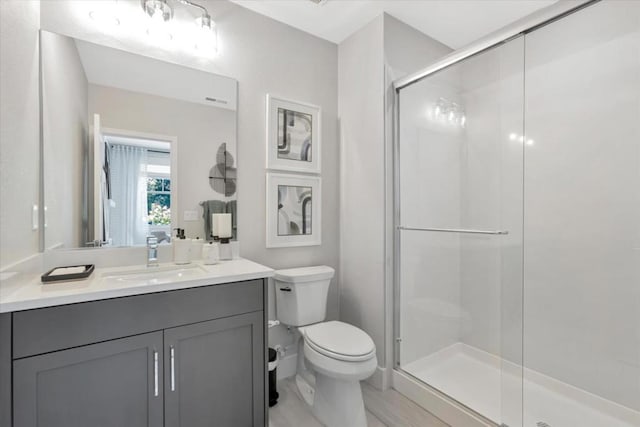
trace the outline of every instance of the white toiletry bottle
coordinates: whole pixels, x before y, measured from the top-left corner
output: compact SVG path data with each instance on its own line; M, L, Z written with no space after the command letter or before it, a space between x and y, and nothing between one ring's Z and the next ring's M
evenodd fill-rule
M175 264L188 264L191 262L190 257L191 246L192 244L191 239L186 239L184 233L184 229L178 228L176 230L176 236L173 241L173 256Z

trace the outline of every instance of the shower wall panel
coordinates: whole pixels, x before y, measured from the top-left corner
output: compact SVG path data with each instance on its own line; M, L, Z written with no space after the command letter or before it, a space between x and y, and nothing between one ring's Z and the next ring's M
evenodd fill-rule
M606 1L594 5L534 32L526 36L526 137L534 142L525 146L525 366L633 409L640 410L640 1Z

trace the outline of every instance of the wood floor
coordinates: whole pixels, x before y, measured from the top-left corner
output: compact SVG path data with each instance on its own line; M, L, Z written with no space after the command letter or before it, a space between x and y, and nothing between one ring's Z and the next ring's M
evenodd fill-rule
M368 423L368 427L448 427L448 425L420 407L394 390L379 391L366 383L361 382ZM309 407L302 399L299 394L293 377L278 382L278 391L280 395L278 404L270 408L269 427L322 427L321 423L313 416Z

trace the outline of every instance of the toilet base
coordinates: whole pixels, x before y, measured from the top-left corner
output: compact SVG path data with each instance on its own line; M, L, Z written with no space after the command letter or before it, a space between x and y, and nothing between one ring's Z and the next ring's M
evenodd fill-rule
M377 362L375 356L370 360L351 365L350 362L336 361L320 354L305 345L304 338L297 333L297 340L298 350L296 384L300 395L310 407L315 417L327 427L367 427L366 415L360 383L361 379L367 378L374 372ZM307 360L307 356L312 358ZM338 374L341 378L336 378Z
M344 381L316 373L315 380L315 389L313 395L313 399L312 412L326 427L367 427L365 411L360 383L359 381Z
M300 394L307 404L312 407L314 403L314 397L315 393L314 384L311 384L298 373L295 378L297 387ZM315 384L315 377L314 382Z

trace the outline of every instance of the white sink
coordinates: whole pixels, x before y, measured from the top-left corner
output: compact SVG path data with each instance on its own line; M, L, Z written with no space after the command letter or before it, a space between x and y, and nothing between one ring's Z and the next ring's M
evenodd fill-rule
M143 269L119 271L106 273L102 276L103 280L116 283L135 283L154 284L169 283L198 277L203 275L208 272L201 266L197 264L192 264L188 265L177 265L171 266L149 267Z

